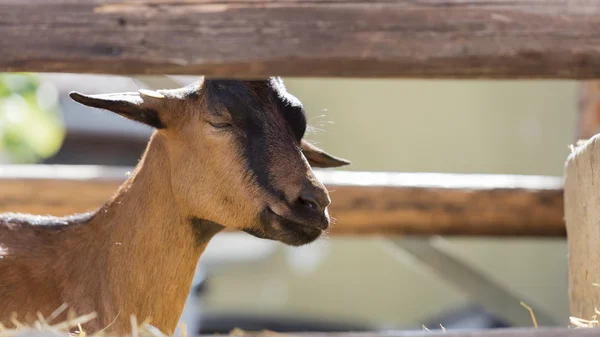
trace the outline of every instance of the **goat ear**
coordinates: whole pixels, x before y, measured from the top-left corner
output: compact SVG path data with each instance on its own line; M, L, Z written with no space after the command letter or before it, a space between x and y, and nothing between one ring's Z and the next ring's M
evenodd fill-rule
M325 168L345 166L351 163L347 160L332 156L321 149L311 144L304 140L301 140L301 148L305 156L312 167Z
M69 95L74 101L87 106L111 111L131 120L148 125L157 129L163 129L165 126L161 119L157 110L148 106L145 100L150 100L164 98L161 93L155 92L146 93L146 91L140 91L139 93L133 92L95 95L86 95L76 92L71 92Z

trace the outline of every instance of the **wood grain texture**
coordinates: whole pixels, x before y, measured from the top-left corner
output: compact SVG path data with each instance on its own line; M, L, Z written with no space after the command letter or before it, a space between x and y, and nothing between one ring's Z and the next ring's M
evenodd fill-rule
M496 175L465 175L422 173L380 173L320 170L315 172L330 190L332 202L329 213L336 220L331 229L331 233L337 235L447 235L532 236L564 237L566 232L563 218L562 179L553 177ZM118 168L87 166L50 166L38 165L30 166L10 165L0 167L0 212L22 212L40 214L65 215L94 209L102 205L117 189L124 180L128 168Z
M204 75L219 77L310 76L349 77L465 78L599 78L600 73L600 7L595 2L584 0L465 1L461 0L364 0L238 0L234 1L182 0L169 1L159 0L2 0L0 6L0 71L70 72L81 73Z
M569 294L571 315L589 320L596 315L595 310L600 302L600 289L593 283L600 283L600 186L600 135L596 135L577 148L567 159L565 178L565 218L568 235L569 259Z
M578 102L578 117L576 131L575 141L585 140L589 139L596 134L600 132L600 80L591 80L579 83Z

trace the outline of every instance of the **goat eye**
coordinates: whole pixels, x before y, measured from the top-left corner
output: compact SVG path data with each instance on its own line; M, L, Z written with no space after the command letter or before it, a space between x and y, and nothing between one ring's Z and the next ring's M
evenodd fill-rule
M221 123L217 123L209 122L211 126L213 126L215 128L224 128L231 127L231 124L229 123L224 123L226 122Z

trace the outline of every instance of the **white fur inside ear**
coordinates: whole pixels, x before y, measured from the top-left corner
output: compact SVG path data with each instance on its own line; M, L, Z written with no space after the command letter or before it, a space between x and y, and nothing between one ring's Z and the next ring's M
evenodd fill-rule
M145 96L161 99L166 97L162 94L158 92L152 90L144 89L139 89L139 93Z

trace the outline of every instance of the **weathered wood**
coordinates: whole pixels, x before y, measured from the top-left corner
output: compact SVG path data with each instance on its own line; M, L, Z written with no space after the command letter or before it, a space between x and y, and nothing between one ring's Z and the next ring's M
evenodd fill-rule
M579 85L578 110L578 115L575 141L585 140L590 138L600 132L600 80L583 81Z
M595 314L595 308L599 307L600 299L600 288L593 285L600 282L600 164L600 135L596 135L577 148L567 159L565 178L565 218L568 235L569 259L569 294L571 315L590 320Z
M197 74L225 77L302 76L459 78L600 78L600 7L594 1L580 0L467 1L457 0L420 0L416 1L360 0L255 0L249 1L165 0L2 0L0 6L0 71L22 71L129 74Z
M484 235L497 236L564 236L566 232L563 217L562 179L556 177L493 175L470 175L419 173L381 173L320 170L316 172L331 192L332 204L329 212L336 221L331 230L332 234ZM103 204L117 189L124 180L128 168L119 168L84 166L22 166L10 165L0 167L0 212L22 212L42 214L63 215L95 209Z

